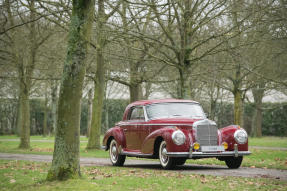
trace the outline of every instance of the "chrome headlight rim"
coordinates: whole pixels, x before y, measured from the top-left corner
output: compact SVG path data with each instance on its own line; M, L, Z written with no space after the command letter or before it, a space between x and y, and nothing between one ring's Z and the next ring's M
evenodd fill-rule
M172 138L173 142L177 145L183 145L185 143L186 137L184 133L180 130L177 130L172 133Z
M234 136L235 141L239 144L245 144L247 141L248 140L248 136L247 132L243 129L239 129L235 131Z

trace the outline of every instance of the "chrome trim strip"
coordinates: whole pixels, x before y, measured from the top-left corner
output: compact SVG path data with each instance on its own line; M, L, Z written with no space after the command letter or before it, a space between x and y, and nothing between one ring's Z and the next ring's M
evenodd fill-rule
M235 156L236 158L236 154L238 156L250 155L252 153L249 151L226 151L224 152L216 153L212 153L194 152L168 152L167 155L171 157L184 157L188 158L205 157L216 157L231 156Z
M192 126L192 124L140 124L134 123L136 124L129 123L131 124L118 124L118 126L134 126L138 125L145 126Z
M129 152L123 151L122 150L121 155L125 155L133 157L148 157L153 155L151 154L145 154L139 153Z

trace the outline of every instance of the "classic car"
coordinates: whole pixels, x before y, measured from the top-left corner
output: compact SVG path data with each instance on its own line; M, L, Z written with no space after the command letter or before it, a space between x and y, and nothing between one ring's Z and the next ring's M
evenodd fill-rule
M161 166L165 169L170 169L178 165L183 165L187 159L197 159L214 157L225 162L229 168L239 168L243 160L243 156L251 154L248 150L248 136L245 130L237 125L232 125L219 129L214 121L208 119L201 106L198 102L189 100L171 99L164 99L162 100L147 100L137 101L128 105L124 113L122 121L121 121L107 131L104 136L102 148L109 152L111 163L115 166L121 166L125 163L126 156L132 157L149 158L159 158Z

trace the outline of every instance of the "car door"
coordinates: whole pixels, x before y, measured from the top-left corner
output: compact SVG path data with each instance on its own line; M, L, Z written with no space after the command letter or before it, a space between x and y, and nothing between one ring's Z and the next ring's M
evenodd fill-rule
M145 119L143 113L143 107L141 106L138 106L131 108L131 110L128 117L128 123L124 128L124 134L125 132L127 150L132 151L139 151L141 147L141 142L140 129L140 124L145 121Z

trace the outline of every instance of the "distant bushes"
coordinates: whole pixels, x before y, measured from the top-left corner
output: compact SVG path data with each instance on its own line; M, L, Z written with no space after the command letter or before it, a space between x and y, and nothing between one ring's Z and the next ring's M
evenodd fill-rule
M287 103L263 103L263 120L262 131L263 135L283 136L287 136ZM17 113L17 100L9 99L0 99L0 134L14 134L18 131L16 129ZM128 104L128 100L119 100L111 99L104 102L102 125L102 134L109 128L113 127L115 123L121 120L125 109ZM29 102L31 103L31 135L37 135L42 134L43 130L44 108L44 100L40 99L33 99ZM216 115L215 120L220 128L228 125L233 124L233 104L225 102L216 104ZM246 103L244 109L244 128L249 132L251 131L254 108L253 104ZM87 119L88 111L87 100L82 100L81 127L81 134L85 135L87 131ZM48 116L48 126L50 133L52 130L51 113L49 109ZM203 107L207 112L208 103L203 103Z

